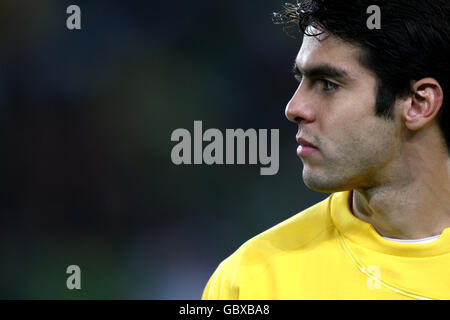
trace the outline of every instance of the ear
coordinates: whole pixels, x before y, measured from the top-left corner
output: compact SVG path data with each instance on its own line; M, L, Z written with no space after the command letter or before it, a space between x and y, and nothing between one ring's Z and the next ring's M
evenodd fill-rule
M408 129L416 131L422 128L431 122L437 115L443 103L443 91L439 83L434 78L424 78L412 84L411 93L411 98L410 103L407 104L403 110L403 116L405 120L405 124Z

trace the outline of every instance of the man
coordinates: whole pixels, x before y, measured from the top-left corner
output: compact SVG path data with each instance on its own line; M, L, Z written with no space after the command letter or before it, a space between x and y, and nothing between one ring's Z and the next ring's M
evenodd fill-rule
M367 1L309 0L286 6L285 11L276 15L277 21L286 24L298 23L303 35L303 42L295 61L294 73L300 85L285 109L287 118L298 125L298 154L303 164L303 180L311 190L333 194L325 200L248 241L219 266L209 281L203 294L203 299L450 299L450 113L449 109L450 5L449 0L397 0ZM380 29L367 27L367 7L377 4L381 13Z

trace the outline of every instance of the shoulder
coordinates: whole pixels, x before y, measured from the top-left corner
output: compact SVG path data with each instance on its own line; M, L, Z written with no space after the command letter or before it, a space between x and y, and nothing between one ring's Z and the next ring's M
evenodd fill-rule
M254 237L243 244L233 255L241 256L248 252L259 252L265 256L270 255L274 255L300 249L318 237L319 235L333 227L333 224L330 217L331 203L334 194L322 201L308 208Z
M209 284L211 285L220 283L219 288L227 287L233 288L235 284L239 283L243 280L239 277L245 277L247 281L250 276L256 276L268 269L268 266L281 256L295 252L299 252L326 240L331 236L334 226L331 218L330 211L332 207L332 202L334 197L344 197L345 193L334 193L324 200L308 208L286 220L265 231L249 240L242 245L230 256L219 265L212 277Z

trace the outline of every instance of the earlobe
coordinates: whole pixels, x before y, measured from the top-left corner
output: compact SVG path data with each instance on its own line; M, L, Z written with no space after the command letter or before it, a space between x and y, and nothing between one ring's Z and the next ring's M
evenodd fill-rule
M436 116L442 106L443 100L443 92L441 87L435 79L431 78L425 78L413 84L409 102L405 108L404 117L406 126L411 130L418 130L430 123Z

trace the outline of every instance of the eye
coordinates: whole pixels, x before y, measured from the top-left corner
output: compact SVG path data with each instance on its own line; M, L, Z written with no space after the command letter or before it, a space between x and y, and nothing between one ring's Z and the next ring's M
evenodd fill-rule
M298 83L301 83L303 79L303 75L300 73L296 73L295 75L294 73L294 78L296 79Z
M321 80L318 80L321 85L322 90L325 91L333 91L338 89L339 87L340 86L330 81L323 79L319 79Z

